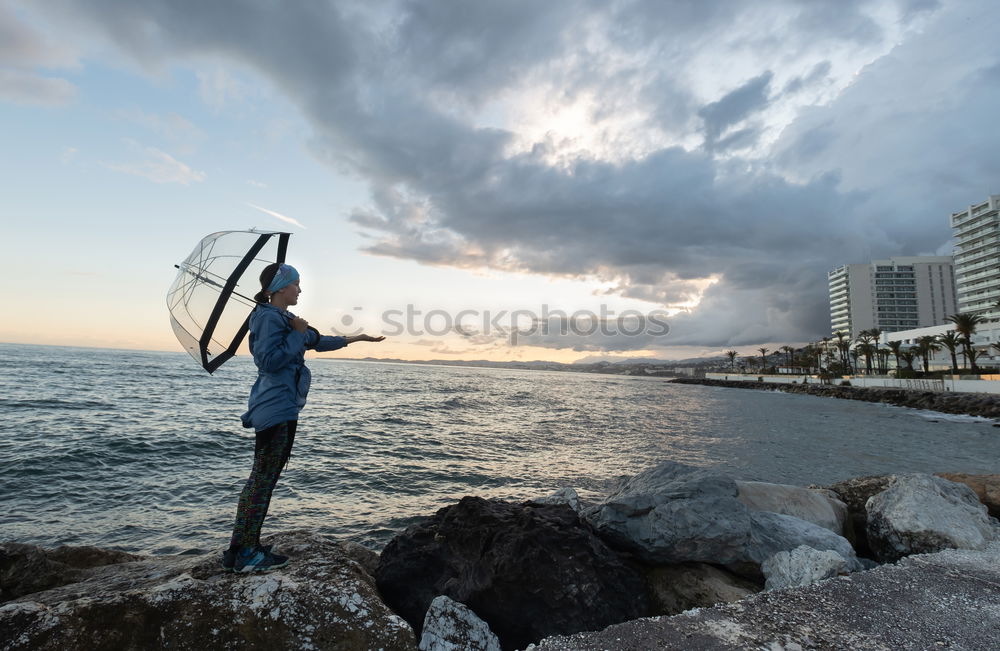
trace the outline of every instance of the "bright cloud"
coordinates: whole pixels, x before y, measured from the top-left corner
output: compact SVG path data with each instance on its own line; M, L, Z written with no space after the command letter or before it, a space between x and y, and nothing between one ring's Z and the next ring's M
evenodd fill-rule
M187 165L177 160L167 153L153 147L142 147L135 143L128 144L140 154L142 159L136 162L120 164L107 164L108 168L124 173L142 177L157 183L178 183L184 185L205 181L206 176L204 172L194 170Z
M305 230L306 227L297 220L291 217L289 217L278 212L267 209L248 202L247 205L259 211L269 215L279 220L296 226Z

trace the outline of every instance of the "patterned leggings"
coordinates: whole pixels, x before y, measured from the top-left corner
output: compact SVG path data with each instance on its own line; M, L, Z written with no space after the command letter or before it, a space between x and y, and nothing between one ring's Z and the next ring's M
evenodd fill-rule
M268 509L272 493L282 470L289 458L298 421L288 421L256 433L255 452L253 468L240 496L230 548L259 546L261 529Z

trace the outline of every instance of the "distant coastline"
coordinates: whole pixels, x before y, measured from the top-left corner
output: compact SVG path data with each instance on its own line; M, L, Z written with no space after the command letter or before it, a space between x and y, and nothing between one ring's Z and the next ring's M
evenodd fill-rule
M699 378L676 378L672 383L796 393L886 404L903 407L941 412L951 414L960 414L1000 420L1000 396L988 394L950 392L936 392L908 389L838 386L815 383L811 384L792 384L761 382L748 382ZM1000 427L1000 423L995 423L994 427Z
M319 357L319 359L342 361L408 364L469 367L553 371L670 378L688 377L686 373L676 370L682 368L683 362L656 361L652 362L624 361L619 362L565 363L546 361L502 361L480 360L407 360L395 358L347 358Z

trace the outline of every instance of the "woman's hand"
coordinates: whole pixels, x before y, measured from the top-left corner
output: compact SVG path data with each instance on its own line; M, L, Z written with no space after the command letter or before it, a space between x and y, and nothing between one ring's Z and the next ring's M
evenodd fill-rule
M381 342L386 338L383 336L375 337L365 334L362 334L345 338L348 344L361 341L366 342Z
M304 319L300 317L294 317L290 319L290 324L293 329L299 332L304 334L306 331L308 326L308 322Z

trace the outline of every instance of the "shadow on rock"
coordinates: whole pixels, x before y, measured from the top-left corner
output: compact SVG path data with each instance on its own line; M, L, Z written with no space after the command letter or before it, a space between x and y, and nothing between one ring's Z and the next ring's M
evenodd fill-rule
M439 510L432 518L411 527L391 541L382 553L376 576L383 599L418 630L433 599L442 594L464 605L489 624L504 649L522 648L549 635L592 630L650 614L650 604L641 572L604 544L569 506L529 503L517 504L466 497L457 504Z
M370 575L335 542L315 534L290 532L270 536L267 541L294 559L286 568L265 574L236 575L222 572L220 552L197 556L162 556L93 568L81 580L11 601L0 607L0 627L4 649L108 649L123 650L159 648L199 649L214 648L264 648L271 649L312 648L412 650L417 647L411 628L381 602Z

